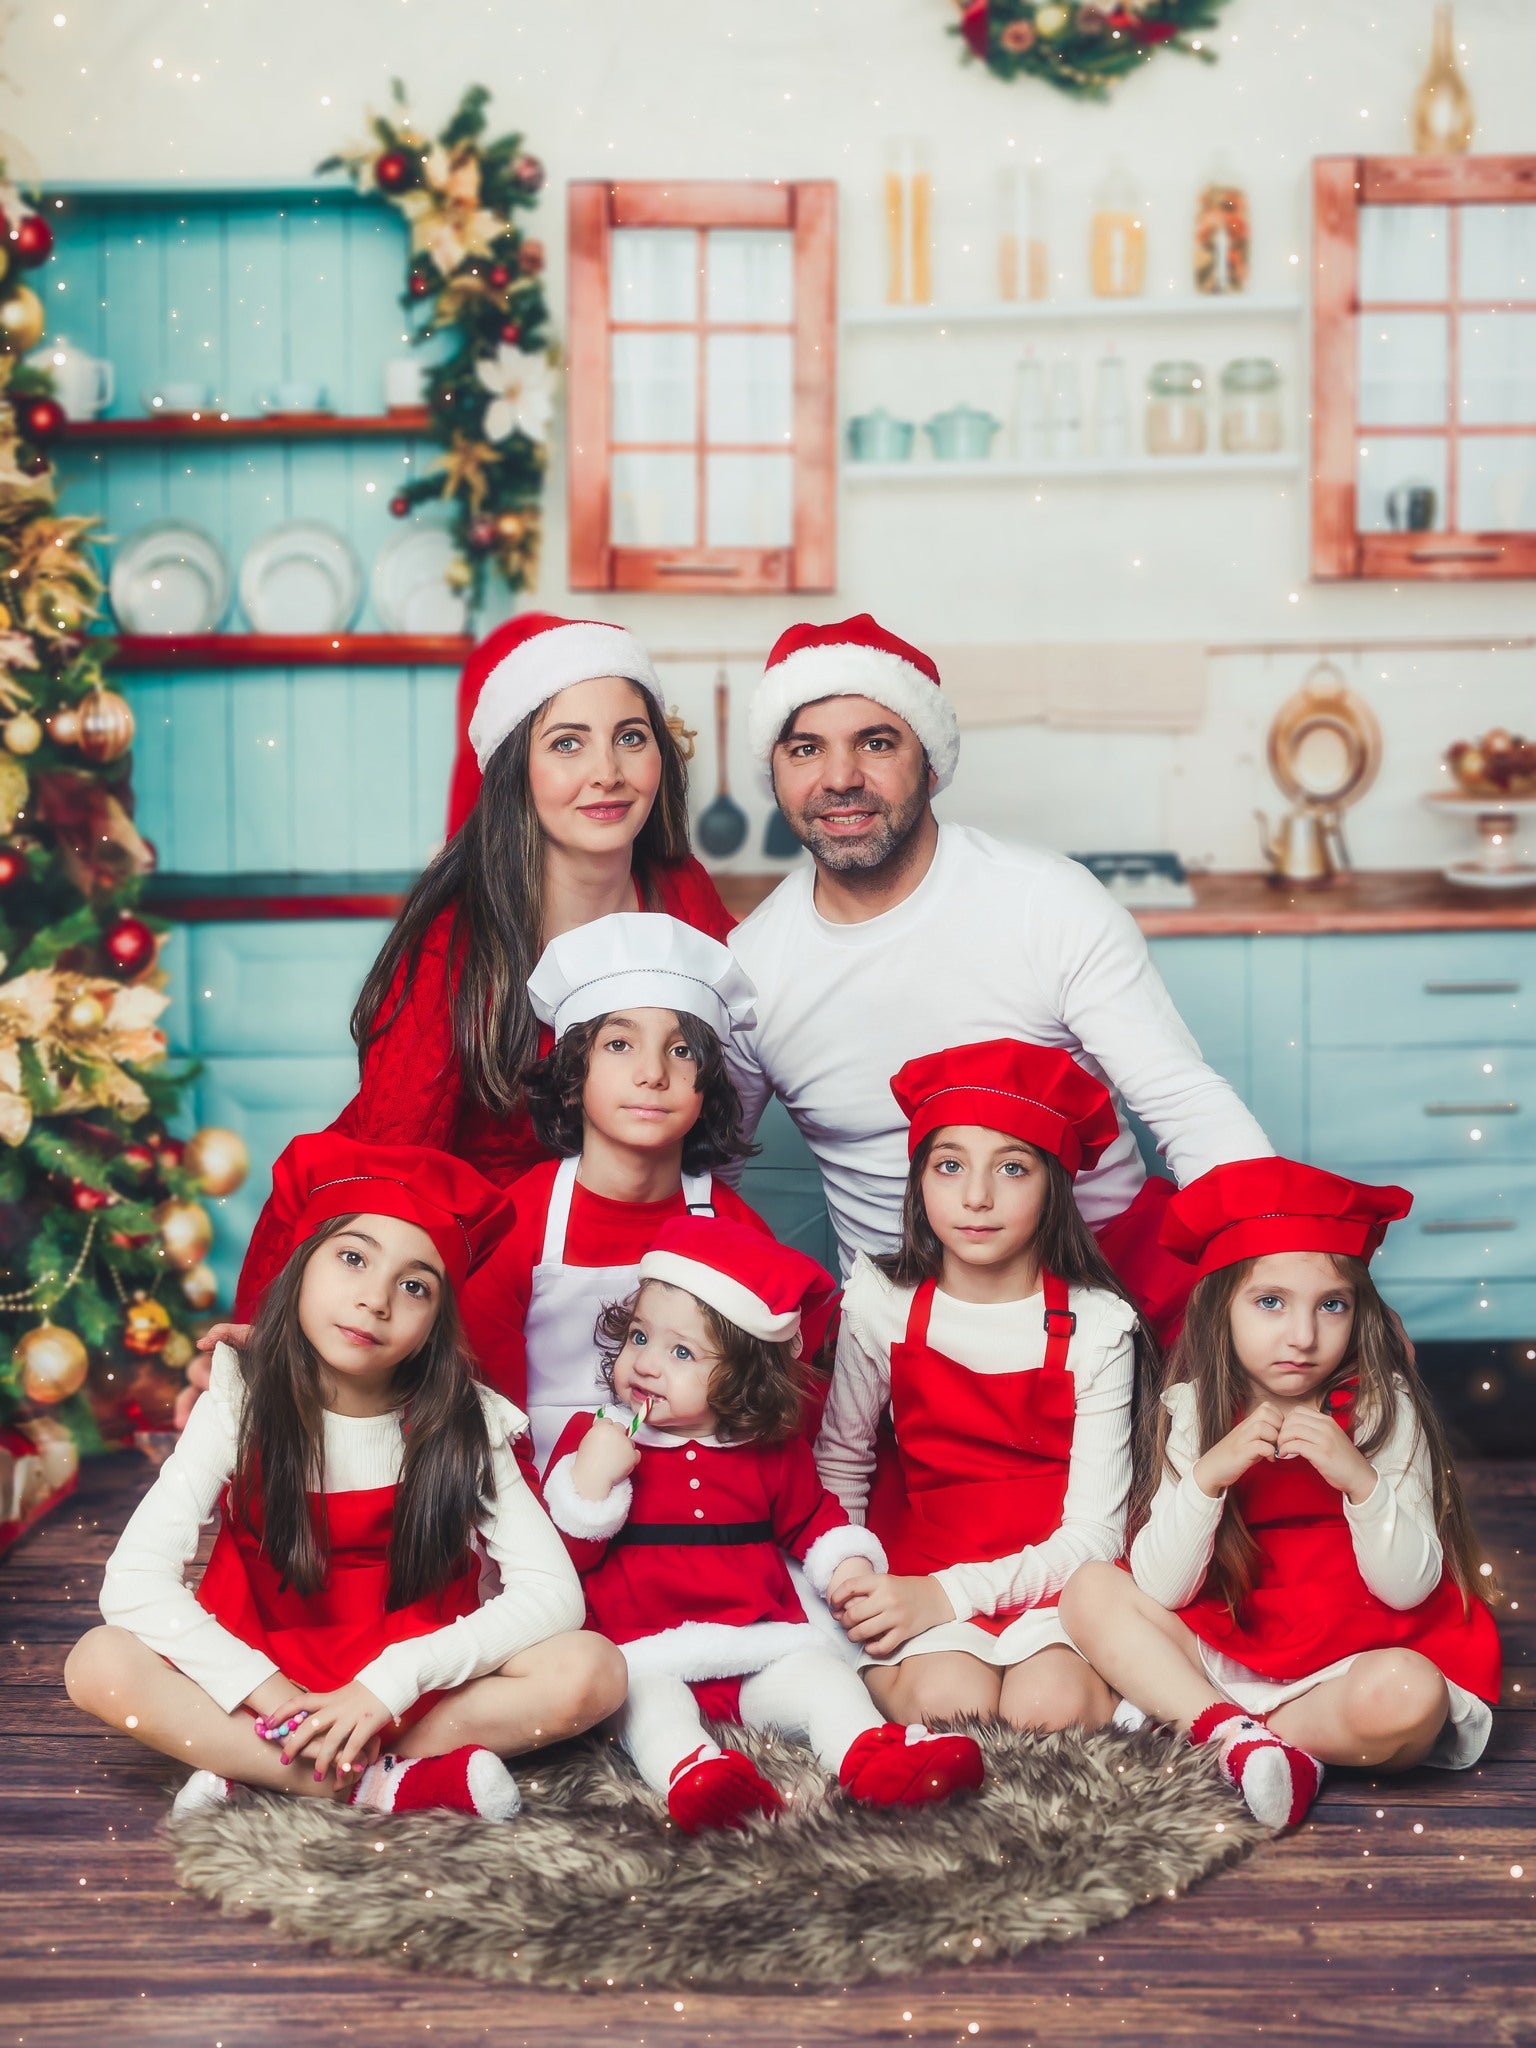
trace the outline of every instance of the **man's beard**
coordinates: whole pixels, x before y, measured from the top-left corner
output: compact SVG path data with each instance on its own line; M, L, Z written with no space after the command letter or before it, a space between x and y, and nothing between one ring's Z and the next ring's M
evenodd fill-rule
M898 869L910 855L912 844L928 808L928 792L920 782L903 804L895 807L869 791L859 795L858 806L879 814L877 827L854 842L825 830L818 814L805 812L787 817L791 828L821 866L839 875L874 874L882 870ZM847 800L822 799L825 810L847 809Z

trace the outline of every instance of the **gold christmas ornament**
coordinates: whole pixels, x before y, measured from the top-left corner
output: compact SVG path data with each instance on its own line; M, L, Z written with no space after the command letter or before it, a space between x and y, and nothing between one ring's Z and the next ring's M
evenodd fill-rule
M26 772L15 759L0 754L0 829L9 830L28 802L30 787Z
M185 1369L192 1361L196 1354L196 1348L192 1340L185 1332L173 1329L169 1334L160 1354L162 1364L168 1368L180 1371Z
M106 1012L102 1004L93 995L85 994L76 998L68 1007L65 1014L65 1021L70 1030L82 1035L93 1034L102 1028L106 1020Z
M170 1263L185 1273L201 1264L212 1245L213 1232L211 1220L200 1204L172 1199L160 1205L154 1212L154 1219L159 1229L166 1255Z
M76 744L86 759L96 763L106 763L117 759L131 747L135 729L133 713L126 701L116 692L103 688L95 688L78 705L78 732Z
M233 1192L243 1183L249 1171L250 1159L246 1143L237 1133L220 1127L207 1127L198 1131L186 1145L182 1161L184 1168L198 1180L204 1193L212 1197L223 1197Z
M13 294L0 303L0 350L16 356L26 355L38 345L43 337L45 321L42 305L36 295L29 287L19 286Z
M218 1283L212 1267L205 1263L199 1263L184 1273L180 1282L183 1295L191 1308L200 1313L214 1306L218 1296Z
M47 721L48 732L54 743L60 746L72 746L78 743L80 735L80 713L74 706L60 708L51 714Z
M170 1314L159 1301L142 1297L130 1303L125 1312L124 1348L132 1353L141 1356L154 1356L164 1349L172 1328Z
M34 753L40 745L44 736L43 727L30 712L21 712L10 718L0 730L0 734L8 751L13 755L24 756Z
M89 1355L79 1337L71 1330L45 1322L22 1335L15 1344L13 1356L27 1398L40 1405L51 1405L64 1401L78 1391L86 1379Z

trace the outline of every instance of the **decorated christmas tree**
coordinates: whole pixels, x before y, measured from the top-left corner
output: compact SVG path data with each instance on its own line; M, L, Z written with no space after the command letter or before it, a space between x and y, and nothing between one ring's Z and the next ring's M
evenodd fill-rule
M184 1145L167 1132L188 1076L170 1064L159 1020L169 1001L158 962L163 930L135 910L155 855L133 824L130 705L109 685L91 628L102 590L89 547L91 522L60 512L49 450L68 424L34 352L43 338L42 303L22 278L51 254L48 222L0 174L0 1357L0 1545L72 1476L78 1453L166 1425L193 1346L192 1316L214 1305L210 1219L197 1196L228 1193L245 1174L245 1147L233 1133L205 1130Z

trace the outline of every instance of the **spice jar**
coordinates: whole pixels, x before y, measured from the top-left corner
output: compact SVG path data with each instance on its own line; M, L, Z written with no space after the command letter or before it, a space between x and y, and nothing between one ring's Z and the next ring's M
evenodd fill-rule
M1147 453L1153 456L1196 455L1205 451L1207 436L1205 377L1203 366L1183 358L1156 362L1149 373L1145 431Z
M1145 272L1145 229L1135 183L1124 165L1116 161L1095 195L1090 237L1090 272L1093 295L1105 297L1135 297L1143 291Z
M932 302L932 187L925 144L914 140L893 140L887 147L884 185L887 251L887 302L891 304L926 304Z
M1220 445L1229 454L1254 454L1275 452L1281 447L1283 431L1280 403L1281 376L1278 364L1270 358L1251 357L1231 360L1221 372Z
M1246 191L1237 183L1227 160L1222 157L1209 171L1198 197L1194 224L1193 277L1196 290L1202 294L1217 295L1245 291L1250 276L1250 227Z

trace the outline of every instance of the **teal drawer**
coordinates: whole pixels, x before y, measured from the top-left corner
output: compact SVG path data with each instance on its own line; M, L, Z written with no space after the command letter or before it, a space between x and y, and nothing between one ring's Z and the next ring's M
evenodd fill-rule
M190 943L192 1050L202 1056L226 1054L350 1054L349 1019L357 994L389 928L387 921L370 919L211 924L195 928Z
M1385 1059L1380 1051L1319 1050L1310 1059L1311 1150L1318 1162L1343 1168L1356 1161L1440 1162L1473 1165L1481 1161L1536 1161L1536 1046L1442 1046L1398 1049Z
M1372 1267L1380 1284L1389 1295L1395 1281L1508 1279L1529 1280L1536 1272L1536 1164L1506 1167L1493 1174L1478 1166L1428 1165L1401 1172L1401 1184L1410 1188L1416 1198L1410 1216L1391 1227ZM1356 1170L1363 1179L1391 1180L1394 1168L1366 1164Z
M1497 1342L1525 1338L1536 1344L1536 1281L1460 1281L1392 1283L1386 1294L1415 1343L1469 1341ZM1536 1365L1527 1364L1526 1372L1536 1372Z
M1309 1037L1312 1045L1337 1046L1506 1043L1536 1038L1536 933L1436 933L1396 936L1345 936L1315 939L1309 945Z
M1250 941L1243 938L1154 939L1149 946L1151 956L1183 1021L1197 1041L1206 1062L1243 1094L1247 1094L1250 996Z

